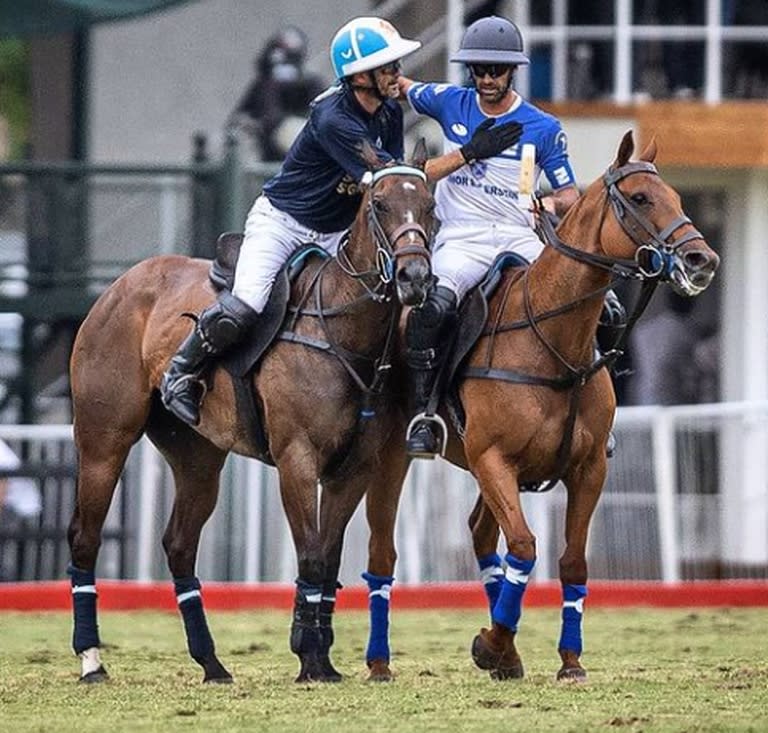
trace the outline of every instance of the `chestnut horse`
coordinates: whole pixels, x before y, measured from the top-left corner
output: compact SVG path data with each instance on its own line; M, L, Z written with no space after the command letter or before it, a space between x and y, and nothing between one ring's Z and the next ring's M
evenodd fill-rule
M290 646L301 662L298 680L340 681L329 657L333 639L332 620L345 527L366 491L369 496L371 536L367 579L377 600L391 579L396 556L392 538L395 511L407 465L402 441L404 417L387 380L402 305L422 303L432 280L428 251L433 225L433 201L423 170L423 157L410 166L379 167L367 156L370 169L359 211L347 241L333 258L310 258L292 288L291 305L280 336L245 380L257 396L251 415L243 413L233 377L222 369L214 370L202 407L200 424L194 430L163 409L157 391L163 372L191 325L181 314L199 312L216 298L208 276L211 262L179 256L154 257L131 268L100 297L79 330L70 362L78 466L77 499L69 530L74 617L73 649L81 657L83 681L102 681L107 675L100 657L97 625L95 568L103 524L119 477L132 445L146 432L172 468L176 499L162 540L192 658L203 668L205 682L230 682L232 678L217 657L204 612L195 565L201 530L216 505L221 469L229 452L270 460L278 469L281 496L297 553L298 573ZM250 416L259 413L269 447L266 456L253 433ZM369 650L369 663L379 655L376 643Z
M631 131L624 136L612 167L598 180L589 186L555 231L544 225L545 252L521 274L509 277L490 303L488 328L472 352L462 376L459 396L466 414L463 446L453 444L451 458L470 469L479 484L480 495L469 521L475 551L491 607L491 629L482 629L471 646L475 664L497 678L523 677L523 667L515 643L523 595L536 558L536 541L523 516L519 487L533 483L561 479L566 489L565 549L558 563L562 590L562 623L558 646L561 663L558 680L585 681L587 673L581 665L583 605L587 590L586 546L590 522L607 476L606 445L616 409L615 395L604 359L595 361L594 346L603 295L614 277L633 277L646 281L648 299L658 281L667 281L679 295L696 296L710 284L720 260L682 211L680 197L661 177L653 164L657 146L652 141L636 161L630 161L634 148ZM497 551L500 527L506 541L506 568L503 572ZM630 326L641 313L630 316Z
M457 370L444 418L452 426L445 458L473 473L481 493L469 519L475 553L491 609L491 629L482 629L471 645L474 662L497 679L523 677L523 667L515 642L524 591L536 558L536 541L524 518L519 491L546 481L548 489L561 479L567 490L564 552L559 562L563 597L562 627L558 648L562 662L557 679L577 681L587 678L580 661L582 646L581 624L587 580L586 547L589 525L607 475L606 446L617 404L607 366L619 351L595 359L596 334L604 296L616 277L632 277L644 282L638 309L630 315L630 325L636 321L658 282L667 281L679 295L696 296L710 284L720 260L682 211L679 195L661 178L653 163L657 149L652 142L637 161L629 161L635 147L631 133L625 134L610 170L588 187L555 230L542 216L541 234L547 246L533 265L506 271L489 304L485 328ZM497 553L500 527L507 543L506 569Z

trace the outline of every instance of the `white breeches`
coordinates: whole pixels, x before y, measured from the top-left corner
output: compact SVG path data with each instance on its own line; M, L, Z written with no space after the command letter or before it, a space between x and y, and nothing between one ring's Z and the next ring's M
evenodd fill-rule
M232 293L259 313L264 309L277 274L293 253L304 244L314 244L335 255L340 241L345 232L321 233L302 225L288 214L274 207L266 196L261 195L256 200L247 217L243 241L236 269Z
M531 261L535 260L543 249L543 245L533 230L527 227L513 226L495 223L466 221L442 225L438 233L431 260L433 274L438 277L438 284L452 290L457 296L459 303L468 292L483 279L495 258L503 252L513 251Z

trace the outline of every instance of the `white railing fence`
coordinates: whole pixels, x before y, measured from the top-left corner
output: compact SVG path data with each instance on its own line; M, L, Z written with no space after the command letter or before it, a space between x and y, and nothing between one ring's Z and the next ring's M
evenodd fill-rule
M665 581L717 578L768 578L768 402L665 407L620 408L617 417L618 452L610 463L609 477L593 521L588 557L592 579L657 579ZM297 573L292 544L280 502L276 470L249 459L230 455L223 473L219 503L203 534L197 572L206 580L291 581ZM477 575L466 521L478 492L472 476L442 461L413 463L404 488L397 525L398 582L473 580ZM149 579L169 578L160 541L174 495L170 472L152 445L145 439L133 449L108 516L98 570L99 577ZM43 514L27 526L28 538L0 541L0 552L22 551L24 579L62 577L68 556L65 534L74 497L72 426L0 426L0 434L36 468L43 498ZM565 491L561 485L548 494L524 496L525 513L538 541L537 579L556 578L564 531ZM360 508L347 529L341 581L346 584L358 584L366 567L368 531ZM51 465L51 475L46 477L40 466Z

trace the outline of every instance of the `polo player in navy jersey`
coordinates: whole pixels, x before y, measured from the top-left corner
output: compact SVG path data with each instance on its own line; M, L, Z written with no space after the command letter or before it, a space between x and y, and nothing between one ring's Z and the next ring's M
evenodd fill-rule
M267 303L274 280L284 264L302 244L312 243L333 254L355 217L362 199L361 185L367 167L359 155L364 140L373 145L380 160L385 164L403 159L403 111L395 99L399 96L400 60L420 48L420 42L403 38L389 22L375 17L359 17L345 24L332 39L330 57L338 83L319 95L311 105L309 119L292 146L279 172L267 183L248 214L232 292L221 293L215 303L201 313L195 326L171 360L160 386L164 405L184 422L195 425L199 422L201 383L214 358L242 341ZM426 172L430 180L442 179L468 162L493 156L515 144L521 135L521 126L515 122L478 130L464 145L427 162Z

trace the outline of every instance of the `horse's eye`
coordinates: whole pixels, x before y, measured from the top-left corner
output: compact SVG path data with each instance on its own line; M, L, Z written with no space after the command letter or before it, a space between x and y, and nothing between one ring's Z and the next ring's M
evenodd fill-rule
M384 213L388 210L388 206L385 200L380 198L372 198L372 204L377 213Z
M643 206L649 203L649 200L645 193L640 192L638 193L632 194L630 198L633 203L639 206Z

